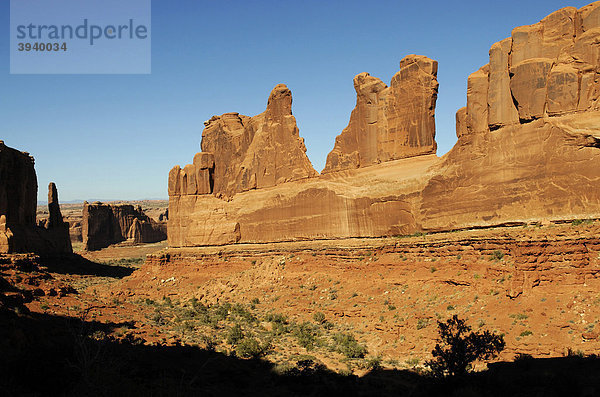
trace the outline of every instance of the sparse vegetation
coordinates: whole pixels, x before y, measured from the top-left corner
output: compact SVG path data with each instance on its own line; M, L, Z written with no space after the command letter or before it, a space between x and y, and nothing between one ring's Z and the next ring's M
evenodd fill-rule
M503 259L505 254L502 251L498 250L494 250L490 255L490 259L499 261Z
M254 338L250 337L246 337L239 342L236 347L235 351L238 356L244 358L257 358L263 356L268 350L270 346L268 342L264 345L261 345L259 341Z
M237 345L239 341L240 341L244 338L244 334L242 329L240 325L239 324L235 324L229 331L226 338L227 343L231 345Z
M312 350L315 346L317 338L317 331L311 323L304 323L300 324L294 328L293 334L297 340L298 344L307 350Z
M333 338L335 351L339 352L348 358L363 358L368 352L367 348L356 340L354 336L348 333L337 333Z
M419 318L417 322L417 327L416 325L417 330L420 330L429 326L430 322L430 320L426 318Z
M325 322L326 320L325 315L321 312L316 312L313 314L313 318L316 323L321 324Z

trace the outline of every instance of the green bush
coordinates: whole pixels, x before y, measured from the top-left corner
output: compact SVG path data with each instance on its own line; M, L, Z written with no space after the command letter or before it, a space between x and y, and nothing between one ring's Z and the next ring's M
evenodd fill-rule
M321 324L325 322L326 320L325 315L321 312L317 312L313 314L313 318L316 323Z
M256 358L260 357L265 354L268 349L268 346L262 346L255 338L247 337L239 342L236 347L235 351L238 356L244 358Z
M316 333L314 327L309 323L305 322L297 326L294 330L294 335L299 344L306 349L309 350L313 349L316 341Z
M502 260L504 256L504 254L503 252L499 250L494 250L490 256L490 258L493 260Z
M277 336L285 334L289 332L289 331L288 327L284 324L279 322L273 322L271 323L272 327L271 332L272 334Z
M365 363L365 368L372 371L378 370L382 368L382 359L379 357L373 357L368 359L367 359Z
M231 304L227 303L225 303L221 305L215 305L214 308L214 314L217 318L219 320L223 320L227 319L228 316L231 309Z
M236 345L240 341L244 339L244 334L242 329L240 325L236 324L228 331L226 339L227 343L231 345Z
M275 313L270 313L265 316L265 321L275 323L287 324L287 320L285 316L281 314Z
M256 317L241 304L237 303L238 304L233 305L231 309L231 314L236 316L236 317L240 318L248 323L253 323L257 321Z
M363 358L368 352L366 347L358 342L353 335L346 333L339 333L333 336L336 351L342 354L348 358Z
M423 318L419 318L417 322L417 330L420 330L429 326L429 319Z

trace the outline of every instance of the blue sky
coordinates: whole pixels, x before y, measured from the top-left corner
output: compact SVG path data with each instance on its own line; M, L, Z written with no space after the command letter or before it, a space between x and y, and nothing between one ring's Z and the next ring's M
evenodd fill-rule
M9 75L9 1L1 1L0 17L6 33L0 37L0 87L0 137L9 146L29 152L36 158L40 200L45 200L47 183L57 182L61 200L167 198L167 173L175 164L188 164L199 150L203 121L216 114L234 111L251 116L264 111L269 92L278 83L286 83L293 93L293 111L314 167L320 172L337 136L347 124L356 99L351 79L360 72L368 72L388 84L403 56L414 53L428 56L439 61L438 78L440 85L436 112L438 155L446 153L455 143L455 111L466 104L466 77L488 61L488 50L493 43L509 36L513 27L537 22L551 12L566 6L582 7L590 2L545 0L521 1L322 1L260 1L152 0L152 73L148 75Z

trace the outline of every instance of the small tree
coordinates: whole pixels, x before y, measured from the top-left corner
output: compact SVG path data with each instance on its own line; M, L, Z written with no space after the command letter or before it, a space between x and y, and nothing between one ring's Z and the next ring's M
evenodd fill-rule
M471 331L471 327L467 326L464 320L460 319L455 315L445 322L438 321L439 337L438 342L432 352L434 359L426 362L425 364L430 367L434 376L442 377L445 376L460 376L466 374L471 368L471 363L478 360L487 360L495 357L504 349L505 345L504 339L502 335L496 335L487 330L481 333Z

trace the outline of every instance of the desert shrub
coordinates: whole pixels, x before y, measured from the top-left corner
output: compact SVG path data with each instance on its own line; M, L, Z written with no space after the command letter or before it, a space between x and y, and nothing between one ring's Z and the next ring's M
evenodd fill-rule
M294 330L294 335L299 344L306 349L309 350L313 349L316 341L316 334L315 330L311 324L306 322L297 326Z
M258 358L264 355L268 351L270 347L270 342L263 345L261 345L259 341L254 338L250 337L246 337L239 342L236 347L235 351L238 356L244 358Z
M242 319L248 323L253 323L257 321L256 317L241 304L237 303L237 304L233 305L231 309L231 313L236 316Z
M159 309L155 309L155 310L152 316L151 315L151 319L156 325L163 326L161 325L166 325L168 321L163 314Z
M573 349L569 347L567 350L566 354L564 354L565 356L570 357L578 357L583 358L585 355L583 351L581 350L574 351Z
M352 334L344 333L339 333L333 336L336 351L342 354L348 358L363 358L368 352L366 347L358 342Z
M287 324L287 319L284 315L276 313L270 313L265 316L265 321L275 323Z
M168 307L172 307L174 306L172 301L170 297L163 296L163 305Z
M517 313L519 314L510 314L509 317L520 321L524 320L528 318L528 315L521 313Z
M326 320L325 315L321 312L317 312L313 314L313 318L316 323L321 324L325 322Z
M272 322L271 325L272 325L271 332L273 335L277 336L289 333L289 329L288 328L285 324L277 322Z
M417 330L420 330L429 326L429 319L423 318L419 318L417 322Z
M521 338L522 337L524 337L529 336L533 334L533 332L529 330L526 330L520 333Z
M229 314L230 308L231 310L231 305L228 303L223 303L225 304L211 306L212 311L213 315L216 319L217 320L226 320Z
M236 347L236 354L241 357L246 358L257 357L261 355L262 353L261 349L260 344L256 339L252 338L243 338L240 342Z
M378 370L382 368L382 361L381 357L373 357L366 360L364 365L366 369L373 371Z
M242 329L240 325L236 324L228 331L226 339L227 343L231 345L235 345L244 338L244 334Z
M455 315L445 322L438 321L438 329L439 335L438 342L432 352L434 358L425 364L430 368L433 375L438 377L449 376L458 376L466 374L471 369L471 365L474 361L481 360L486 360L494 357L504 349L505 345L504 339L502 335L496 335L487 330L482 332L473 332L466 322Z
M499 250L494 250L490 255L490 259L495 260L502 260L504 256L504 254L503 252Z
M201 334L199 338L203 342L205 350L214 351L216 346L218 345L217 341L210 335L205 334Z
M419 365L420 361L421 360L417 357L413 357L406 360L406 364L410 367L414 369Z
M194 310L198 312L206 312L208 309L205 305L200 302L197 298L192 298L188 303L193 309Z
M514 359L515 362L532 360L533 358L533 356L529 354L525 353L517 353L517 354Z

